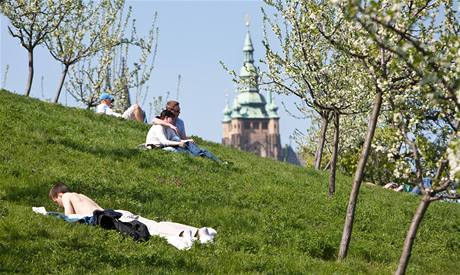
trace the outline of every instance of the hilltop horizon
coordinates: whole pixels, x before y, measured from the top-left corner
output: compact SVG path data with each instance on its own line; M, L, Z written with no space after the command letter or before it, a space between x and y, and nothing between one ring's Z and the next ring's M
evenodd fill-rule
M188 133L202 136L209 140L221 143L223 128L221 123L226 101L233 101L236 89L231 77L218 62L222 61L232 69L239 72L244 58L242 49L247 28L245 24L249 14L250 19L250 27L255 49L256 66L261 66L259 60L265 56L262 44L262 16L260 10L263 1L210 2L178 1L127 1L126 6L133 6L132 18L136 18L138 35L144 35L150 25L154 12L158 12L158 24L159 30L158 53L150 81L145 85L150 87L148 98L142 107L151 115L147 102L154 96L166 97L169 91L169 99L177 99L178 74L181 77L178 100L182 103L183 112L181 116L187 122ZM14 38L10 36L7 29L8 20L0 14L1 37L0 56L0 73L2 85L6 66L10 67L4 88L23 94L27 76L27 53ZM37 47L35 55L35 74L31 96L42 99L52 99L55 95L62 68L58 62L54 60L45 47ZM274 100L279 107L281 144L297 147L296 143L290 138L296 128L305 133L309 123L307 119L295 119L284 109L283 104L293 113L297 114L294 104L296 100L287 96L274 95ZM62 105L80 106L70 95L63 93L60 100ZM131 98L135 101L135 91L131 91Z

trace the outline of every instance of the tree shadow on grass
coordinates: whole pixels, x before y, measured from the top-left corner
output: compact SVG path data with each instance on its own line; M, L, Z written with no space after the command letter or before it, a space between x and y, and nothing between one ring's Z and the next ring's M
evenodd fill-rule
M18 203L22 205L35 206L43 206L37 204L42 204L44 200L48 198L49 185L42 183L41 184L33 183L34 184L20 185L22 186L10 185L4 187L4 194L3 198L7 201Z
M117 160L125 159L129 159L134 157L140 154L142 152L137 148L107 148L96 146L88 146L83 144L77 143L69 139L52 139L47 141L50 143L60 144L73 150L91 154L102 157L108 157L113 158Z
M99 157L108 157L112 159L121 161L138 157L139 155L143 155L146 157L139 158L139 168L148 169L155 167L160 168L167 168L171 165L170 162L163 161L167 159L179 161L186 166L190 166L197 165L201 166L203 164L198 159L202 157L194 157L185 153L173 153L158 149L144 151L137 148L105 148L101 146L90 146L75 142L73 140L65 138L51 138L46 141L50 144L59 144L76 151L79 151L85 153L89 153ZM238 172L241 170L232 163L228 164L217 163L208 159L209 163L205 165L213 172L222 172L226 173ZM152 157L153 154L158 155L158 157Z

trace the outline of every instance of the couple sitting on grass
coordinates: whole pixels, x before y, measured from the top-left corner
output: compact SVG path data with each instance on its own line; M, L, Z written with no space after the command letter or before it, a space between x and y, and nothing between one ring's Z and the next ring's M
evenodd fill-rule
M165 110L158 117L154 118L152 126L147 135L146 140L145 147L150 149L157 148L162 148L165 150L173 152L185 152L195 156L199 156L206 157L217 162L223 162L208 151L201 148L196 145L193 139L187 139L184 122L179 118L180 110L179 102L172 100L167 102ZM145 114L139 105L135 104L130 107L122 114L117 113L112 110L112 105L115 100L113 96L107 93L102 93L100 96L100 103L96 108L96 113L100 113L125 118L123 119L133 120L141 122L145 122Z
M167 239L168 242L179 249L188 249L192 247L193 242L199 240L202 244L212 242L217 233L214 229L206 227L198 228L192 226L171 222L159 222L141 217L125 210L114 210L104 209L98 205L95 201L85 195L77 193L71 192L67 186L62 183L58 183L52 187L49 193L50 199L58 205L64 208L64 215L53 212L48 212L42 207L37 208L33 207L33 211L45 215L53 215L70 222L78 221L89 224L95 225L99 225L105 228L103 223L107 224L107 218L112 218L115 225L111 229L116 229L123 233L129 234L134 237L131 233L136 230L139 231L140 226L144 227L148 235L159 236ZM101 217L106 220L101 222Z
M173 152L185 152L195 156L206 157L219 163L223 162L208 151L197 146L193 139L188 139L185 133L185 127L183 121L178 117L180 113L180 107L178 101L167 101L166 109L162 111L160 115L153 120L153 124L148 133L146 139L145 146L150 149L157 148Z

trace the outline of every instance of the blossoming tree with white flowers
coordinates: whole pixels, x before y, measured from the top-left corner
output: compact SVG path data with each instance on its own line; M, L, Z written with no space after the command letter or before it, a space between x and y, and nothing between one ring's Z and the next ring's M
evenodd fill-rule
M25 90L25 95L29 96L31 91L34 74L34 51L36 47L44 43L46 37L58 28L68 10L72 8L72 1L68 0L62 1L57 1L34 0L30 1L24 0L9 0L0 2L0 12L8 18L11 25L7 27L10 35L19 40L22 47L26 49L28 53L28 78Z
M346 257L349 245L360 186L362 182L367 161L369 157L376 128L382 107L387 102L386 99L406 92L419 81L419 76L406 67L404 63L392 52L381 48L369 35L365 28L358 23L349 19L348 14L344 10L349 4L341 2L335 5L338 12L334 14L335 24L331 25L327 25L323 23L327 14L323 11L327 4L319 4L314 16L317 20L316 24L318 31L336 47L351 56L357 62L361 62L367 69L367 73L373 84L372 92L374 97L372 109L369 119L368 128L356 169L348 205L338 258L342 259ZM382 27L372 26L377 35L393 43L397 43L398 37L392 33L388 32Z
M108 46L94 55L84 58L70 68L69 74L69 78L66 84L66 90L78 101L84 103L88 109L97 105L100 93L104 91L109 92L117 98L114 108L119 112L123 112L131 105L130 100L130 89L136 89L136 103L139 103L145 95L146 90L143 89L143 85L148 81L152 72L157 51L158 29L156 25L157 19L157 14L154 14L151 27L147 37L138 37L136 30L135 20L131 21L132 7L128 7L126 15L119 13L116 15L116 19L109 31L108 36L116 38L121 42L114 46ZM138 57L135 62L129 63L133 56ZM131 23L131 28L127 27Z
M295 14L297 5L309 7L302 12L309 15L296 20L283 15L283 27L287 33L292 32L290 21L303 26L299 31L304 34L320 33L321 37L315 39L307 52L318 50L318 45L328 48L327 43L315 44L319 41L327 41L333 50L340 51L352 61L360 63L367 71L363 74L373 83L369 92L374 98L366 135L356 169L349 201L338 258L343 259L347 254L359 191L371 149L382 154L386 154L389 161L395 161L394 176L410 181L422 189L423 197L421 206L415 215L404 246L400 267L407 263L410 250L418 225L430 201L458 197L447 192L451 183L459 175L458 162L459 149L458 134L458 116L459 112L458 93L460 82L458 78L459 73L458 48L459 29L455 1L449 1L445 4L440 1L342 1L327 2L282 0L266 2L289 15ZM283 58L269 47L267 52L275 58L270 59L272 69L268 74L285 76L272 79L272 82L282 83L292 90L292 72L301 71L302 67L295 64L307 56L303 53ZM300 49L302 44L298 42L290 46L290 40L279 35L281 28L271 24L273 31L278 38L283 53ZM390 132L394 131L386 141L372 144L378 123ZM425 188L422 184L422 176L427 175L436 175L433 188ZM449 161L449 177L443 171L446 156ZM317 55L327 59L326 51L317 51ZM311 102L322 102L317 99L309 102L311 107ZM302 99L310 97L299 95ZM272 64L282 64L277 67ZM444 14L443 19L438 16Z
M427 187L422 184L422 178L425 168L419 144L414 130L428 120L410 108L400 108L399 112L395 112L400 129L400 133L405 139L413 154L416 178L422 193L422 199L415 213L405 239L402 253L396 274L404 274L409 261L412 247L418 228L430 203L445 198L451 198L456 199L460 197L452 187L453 183L460 178L459 168L460 150L459 146L460 96L460 20L458 14L458 1L445 1L427 0L425 1L393 1L389 3L380 3L376 1L351 1L347 11L352 19L365 29L371 39L382 49L397 55L413 73L421 79L419 86L417 99L424 99L425 106L430 106L437 111L437 119L428 118L432 121L443 121L449 130L449 137L445 152L441 156L439 160L435 180L431 187ZM383 28L387 34L397 37L396 43L387 40L375 32L375 28ZM442 172L448 164L448 173ZM402 101L410 99L406 97Z
M96 2L79 0L73 2L73 8L68 11L59 27L48 36L45 41L47 47L50 53L57 61L61 62L64 68L62 74L54 101L56 104L58 102L66 77L70 67L83 59L94 55L101 50L108 49L120 43L119 37L110 36L110 29L114 23L118 13L120 13L124 3L124 0L111 1L105 0Z
M264 12L265 26L265 38L263 42L266 50L265 61L268 68L262 75L262 83L268 83L271 90L283 94L296 96L305 104L317 112L322 118L321 133L317 148L315 167L319 169L329 118L333 119L334 136L330 166L329 197L335 193L335 178L339 148L340 134L340 116L360 113L369 108L370 102L367 91L369 83L365 77L363 65L354 61L345 53L336 49L333 45L318 32L315 24L316 20L310 16L317 5L306 1L265 1L276 10L272 19ZM275 42L282 49L279 53L274 50L274 46L269 38L268 29L272 30ZM324 10L328 15L328 20L323 21L324 24L334 24L333 15L334 9ZM283 22L278 22L277 18Z

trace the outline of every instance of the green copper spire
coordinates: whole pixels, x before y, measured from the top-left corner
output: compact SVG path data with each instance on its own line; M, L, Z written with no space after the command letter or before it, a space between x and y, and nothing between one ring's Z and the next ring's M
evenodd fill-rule
M245 23L248 28L245 38L243 48L244 58L244 62L242 67L240 71L240 76L244 81L248 82L251 91L258 91L258 88L256 84L258 77L257 69L254 65L254 59L253 57L254 49L251 38L249 28L249 23Z
M245 62L253 62L253 55L254 49L253 47L249 29L248 28L245 39L243 48L243 52L245 52Z
M241 82L238 87L238 94L233 103L231 117L234 118L268 118L265 108L266 102L264 97L259 93L258 82L258 74L257 69L254 64L254 60L253 56L254 50L249 29L249 25L247 22L248 29L244 41L243 51L244 57L244 61L240 71Z
M241 81L237 88L237 95L234 100L232 105L229 109L228 102L224 110L224 115L223 122L227 122L233 119L260 119L279 118L277 112L278 108L273 101L270 93L269 96L269 102L267 103L264 96L259 93L258 80L259 77L257 69L254 64L254 58L253 56L254 50L249 29L249 25L247 22L248 30L244 39L243 52L244 56L243 65L240 71L240 77Z

